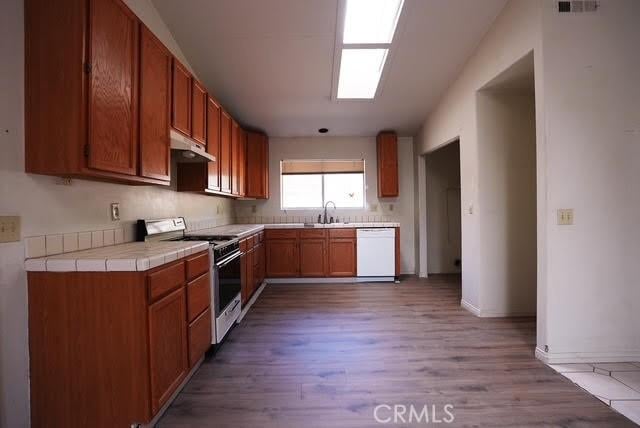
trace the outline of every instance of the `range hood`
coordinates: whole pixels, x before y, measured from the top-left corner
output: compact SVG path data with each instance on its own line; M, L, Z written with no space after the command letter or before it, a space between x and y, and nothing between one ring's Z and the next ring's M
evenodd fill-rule
M177 152L180 154L176 158L178 162L207 162L216 160L216 157L206 152L204 146L199 144L175 130L171 128L170 133L170 146L173 153Z

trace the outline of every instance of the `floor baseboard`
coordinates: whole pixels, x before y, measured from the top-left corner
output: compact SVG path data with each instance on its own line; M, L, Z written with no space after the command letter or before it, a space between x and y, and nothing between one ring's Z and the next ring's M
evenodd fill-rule
M546 351L539 347L536 347L535 353L535 357L546 364L590 363L597 362L608 363L625 362L640 361L640 351L618 352L572 352L554 353Z

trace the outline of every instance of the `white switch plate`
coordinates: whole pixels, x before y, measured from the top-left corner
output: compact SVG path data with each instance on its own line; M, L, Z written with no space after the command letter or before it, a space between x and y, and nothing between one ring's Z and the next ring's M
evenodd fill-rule
M560 225L573 225L574 223L574 214L573 209L558 209L557 212L557 224Z
M20 241L20 217L16 216L2 216L0 219L0 242L15 242Z
M111 207L110 205L111 211L111 220L114 221L119 221L120 219L120 204L118 203L111 203Z

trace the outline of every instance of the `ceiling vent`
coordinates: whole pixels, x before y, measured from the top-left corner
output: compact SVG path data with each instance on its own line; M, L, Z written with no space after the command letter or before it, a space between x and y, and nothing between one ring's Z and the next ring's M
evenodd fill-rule
M561 13L572 13L595 12L599 9L599 2L594 0L573 0L569 1L558 1L558 11Z

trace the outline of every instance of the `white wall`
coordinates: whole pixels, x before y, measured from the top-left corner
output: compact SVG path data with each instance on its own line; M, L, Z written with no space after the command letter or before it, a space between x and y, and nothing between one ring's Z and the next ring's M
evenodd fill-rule
M554 220L556 208L575 208L574 226L558 226L550 220L546 230L548 245L547 301L549 358L553 360L583 358L595 360L614 359L640 360L640 288L637 265L640 258L640 110L640 57L638 43L640 39L640 2L636 0L603 0L597 13L566 16L555 13L552 1L545 2L543 21L545 104L545 129L547 141L547 168L549 217Z
M0 215L20 215L22 220L22 237L46 234L113 228L132 223L136 218L184 215L192 219L217 218L222 223L229 220L232 210L231 201L218 198L178 193L170 189L130 186L75 180L68 186L61 185L59 180L49 177L24 174L24 67L23 0L8 0L3 2L3 11L0 15L0 55L2 59L2 72L0 76L0 147ZM26 276L23 268L24 256L24 241L14 243L0 244L0 427L22 427L29 425L28 354ZM125 1L178 57L186 61L158 14L148 0ZM122 220L119 224L109 221L109 203L121 202Z
M341 219L348 217L353 221L397 221L401 223L401 273L415 273L413 183L413 142L411 138L398 138L400 197L377 199L376 137L311 137L307 138L270 138L269 144L270 166L270 199L265 201L246 201L238 203L236 214L239 221L252 222L275 222L306 221L317 221L317 217L321 210L290 210L286 212L281 210L280 185L280 161L286 159L365 159L366 205L365 210L351 209L339 209L334 213L332 208L328 209L331 215L336 215ZM254 205L257 212L251 212Z
M536 230L535 101L533 93L506 90L481 90L477 95L479 190L484 214L480 220L480 234L483 247L492 250L481 253L483 267L480 306L482 316L530 315L536 313Z
M455 261L461 259L461 226L460 185L460 157L459 144L454 142L429 154L426 158L426 213L427 229L429 236L427 247L428 274L455 273L460 273L460 267L456 266Z
M483 220L492 214L483 197L479 168L478 121L475 105L476 94L485 84L532 50L534 54L535 84L537 199L537 340L540 357L552 361L577 361L638 360L640 356L640 291L635 267L640 256L640 194L636 188L640 178L640 86L639 81L640 57L638 53L640 2L633 0L601 0L597 13L559 14L555 0L512 0L507 5L434 111L429 115L416 139L416 154L423 154L459 136L461 143L463 219L463 298L479 310L486 300L481 297L487 285L486 265L481 255L495 250L486 246L482 238L493 231L483 229ZM556 226L556 209L575 208L574 226Z
M423 155L455 139L460 138L461 164L462 233L462 297L476 312L480 311L482 302L480 296L484 286L484 269L492 269L483 262L482 255L495 250L482 241L481 222L491 209L481 201L478 159L478 135L476 103L476 92L501 73L533 50L534 54L536 98L536 123L538 167L544 169L544 158L540 160L544 150L544 144L542 122L544 103L542 64L541 1L513 0L507 4L464 67L460 74L443 95L437 107L430 113L415 140L415 155ZM544 222L546 211L544 200L544 175L538 175L538 222ZM419 245L426 243L427 233L426 226L419 229ZM424 180L418 176L419 196L426 194ZM538 276L545 268L541 261L545 258L538 257ZM427 258L420 255L421 264L427 263ZM545 317L538 309L539 322ZM427 271L420 265L421 272ZM545 329L538 328L539 333Z

